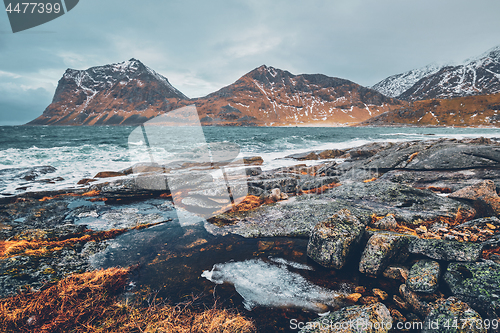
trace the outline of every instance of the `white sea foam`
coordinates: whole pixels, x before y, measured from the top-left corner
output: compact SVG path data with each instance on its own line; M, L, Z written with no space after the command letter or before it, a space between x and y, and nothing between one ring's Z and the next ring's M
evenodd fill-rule
M244 300L243 304L248 311L258 306L271 307L288 307L301 308L318 312L324 312L327 306L335 306L343 293L338 291L333 291L313 284L297 273L291 272L287 269L285 265L277 265L273 263L265 262L260 259L251 259L246 261L236 262L235 261L219 264L215 264L212 270L203 272L201 276L217 284L229 283L234 285L236 291L242 296ZM301 269L301 264L289 262L283 259L283 263Z

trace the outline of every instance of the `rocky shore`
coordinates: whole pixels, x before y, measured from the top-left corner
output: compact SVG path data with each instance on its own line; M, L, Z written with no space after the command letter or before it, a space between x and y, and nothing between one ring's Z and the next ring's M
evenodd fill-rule
M383 281L387 290L371 289L361 285L353 288L345 300L347 306L303 327L303 331L323 331L322 323L343 323L356 320L369 326L361 332L389 332L389 322L395 332L397 323L403 323L402 331L415 323L413 331L432 332L499 332L500 302L500 203L500 142L480 138L460 140L449 139L392 143L373 143L351 149L318 151L286 157L297 161L297 165L268 171L261 170L262 160L256 157L246 159L246 178L237 179L232 191L248 186L248 195L237 204L204 221L205 230L214 235L236 234L245 237L308 237L307 255L326 269L343 270L346 265L355 265L359 273L371 279ZM120 234L172 221L176 215L169 188L148 189L138 186L131 169L101 173L70 190L48 193L28 193L0 199L0 290L3 297L15 294L21 288L39 288L72 274L92 270L91 257L105 249L109 240ZM209 193L210 185L196 177L191 177L190 192L183 197L184 209L218 207L216 193L204 198L199 193ZM156 182L168 176L165 166L141 166L142 178ZM309 167L302 162L316 159L318 164ZM359 332L349 328L343 332ZM340 331L331 326L330 332ZM219 200L219 206L228 205Z

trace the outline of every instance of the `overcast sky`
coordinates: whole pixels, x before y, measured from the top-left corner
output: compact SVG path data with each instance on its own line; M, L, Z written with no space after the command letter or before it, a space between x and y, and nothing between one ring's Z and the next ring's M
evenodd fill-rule
M390 75L425 66L430 63L459 63L500 44L500 0L494 0L266 0L81 0L73 10L50 22L23 32L12 34L6 13L0 14L0 125L23 124L39 116L50 103L59 79L67 68L82 69L137 58L156 71L166 76L173 85L189 97L200 97L230 84L246 73L263 64L290 71L294 74L317 73L348 79L365 86L370 86Z

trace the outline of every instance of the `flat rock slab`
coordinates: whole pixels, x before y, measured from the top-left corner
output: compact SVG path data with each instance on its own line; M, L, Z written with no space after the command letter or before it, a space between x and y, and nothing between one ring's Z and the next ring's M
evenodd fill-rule
M409 272L408 278L406 282L407 285L413 292L434 293L437 289L439 284L440 272L440 266L438 262L430 260L420 260L412 266Z
M307 253L309 257L323 266L338 269L342 268L345 264L349 255L354 247L359 244L364 232L364 226L356 217L346 210L341 210L325 221L318 223L314 228L311 233L307 248Z
M462 263L450 263L444 277L445 281L455 296L463 300L472 306L481 308L487 310L492 308L497 310L500 309L499 301L500 299L500 264L490 261L482 261L484 262Z
M411 222L418 219L427 220L435 219L442 217L454 219L459 209L462 215L475 215L474 209L467 205L458 201L437 195L429 191L425 191L394 183L377 181L366 183L354 183L337 187L316 195L302 195L271 205L262 206L250 211L242 212L223 213L215 217L227 225L223 227L207 224L207 229L211 234L220 235L232 233L247 237L299 236L308 237L312 229L316 224L329 218L336 212L342 209L347 209L363 223L367 224L371 222L373 213L381 217L391 213L399 221Z
M370 333L384 333L389 332L393 321L389 310L384 304L379 303L362 306L353 306L347 307L323 317L311 323L299 332L304 333L315 332L328 333L336 333L340 332L345 333L363 332Z
M362 254L359 266L359 271L367 275L376 276L382 273L389 263L397 263L405 260L408 256L408 246L411 236L389 232L378 232L370 237Z
M428 188L441 189L448 192L453 192L461 189L467 186L473 185L483 180L491 180L500 185L500 169L490 168L478 168L476 169L452 170L439 170L419 171L402 169L404 170L390 170L379 178L382 180L403 184L418 188ZM496 190L500 190L499 186Z
M497 145L477 144L465 143L454 140L438 140L434 141L416 141L399 143L382 150L369 158L359 161L350 162L340 167L346 169L358 168L375 169L386 171L395 169L418 170L453 170L479 168L500 168L500 147Z
M451 297L443 301L439 302L435 308L433 308L425 320L421 332L426 333L444 332L451 333L463 333L467 332L474 333L486 333L487 331L484 327L484 322L481 316L466 303L459 300L454 297Z
M473 243L453 241L449 241L437 239L427 239L413 238L409 245L409 253L421 254L436 260L455 261L468 262L477 261L482 253L483 245L479 243Z

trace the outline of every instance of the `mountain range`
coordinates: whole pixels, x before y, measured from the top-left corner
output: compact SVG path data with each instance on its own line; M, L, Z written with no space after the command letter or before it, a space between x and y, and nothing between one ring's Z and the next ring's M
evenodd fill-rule
M94 67L84 70L68 69L58 83L53 100L40 117L28 123L28 125L138 125L158 115L186 105L196 104L202 125L263 126L307 126L384 125L496 125L500 102L500 46L462 64L444 66L432 65L391 76L370 87L363 87L349 80L318 74L294 75L287 71L263 65L244 75L234 83L204 97L191 99L172 86L169 80L134 58L121 63Z

